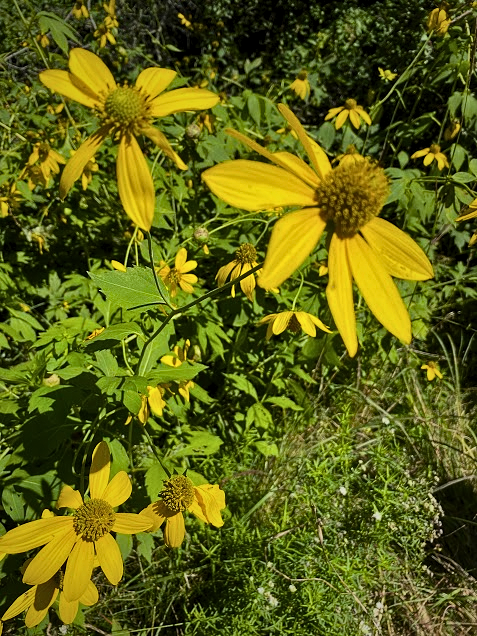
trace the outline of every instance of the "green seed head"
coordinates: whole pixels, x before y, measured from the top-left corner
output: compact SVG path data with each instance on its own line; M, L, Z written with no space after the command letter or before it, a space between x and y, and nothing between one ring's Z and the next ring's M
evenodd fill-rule
M352 99L347 99L345 102L345 108L348 110L352 110L356 108L357 107L357 103L356 100Z
M112 123L121 128L127 128L138 124L140 120L147 116L145 105L145 98L136 88L125 86L114 89L107 97L104 106L104 112L108 120Z
M76 510L74 516L73 526L78 535L81 535L84 540L89 541L96 541L109 532L112 528L114 524L116 516L112 507L109 503L101 499L91 499Z
M243 243L236 251L235 256L235 260L242 264L242 265L247 264L253 265L256 261L257 257L257 253L255 247L249 243Z
M193 483L189 478L183 475L173 475L170 479L164 482L164 488L161 494L162 500L166 507L173 512L182 512L188 509L193 502L195 496Z

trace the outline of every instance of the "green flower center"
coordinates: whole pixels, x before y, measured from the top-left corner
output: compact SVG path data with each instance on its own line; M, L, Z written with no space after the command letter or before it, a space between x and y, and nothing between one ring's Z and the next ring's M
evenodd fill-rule
M430 148L429 149L430 154L434 154L435 155L441 152L441 149L439 145L435 144L431 144Z
M182 278L182 274L179 270L174 267L173 269L172 267L167 277L170 282L176 283L180 282Z
M41 142L38 148L38 153L40 161L41 162L43 162L47 160L50 152L50 147L48 143L44 142Z
M302 70L298 73L297 78L298 79L303 81L307 79L308 74L306 70Z
M340 165L325 177L316 191L318 204L321 210L321 215L325 220L334 222L336 234L341 238L354 236L366 223L379 214L389 194L389 184L383 169L367 160L352 164L348 163Z
M114 524L116 516L112 506L104 500L100 499L91 499L78 508L74 514L73 526L77 534L82 536L83 540L90 541L96 541L109 532L112 528Z
M295 314L293 314L291 318L290 318L288 322L287 329L291 330L293 333L297 333L301 330L301 326Z
M235 260L236 260L243 265L245 264L249 264L253 265L256 261L257 257L257 253L255 248L252 244L248 243L244 243L236 250L235 255Z
M161 493L162 500L168 509L174 512L181 512L187 510L193 502L195 496L193 483L189 478L183 475L174 475L168 480L164 482L164 488Z
M357 103L356 100L352 99L347 99L345 102L345 106L347 110L352 110L356 108L357 107Z
M107 97L104 104L104 113L107 121L121 128L126 128L138 126L143 119L147 117L145 102L145 98L136 88L127 86L115 88Z

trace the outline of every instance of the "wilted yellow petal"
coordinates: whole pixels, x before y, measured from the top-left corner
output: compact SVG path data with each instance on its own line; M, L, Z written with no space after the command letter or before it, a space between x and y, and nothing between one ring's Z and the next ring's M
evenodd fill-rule
M155 194L153 181L146 161L137 141L134 136L124 135L120 140L117 162L117 176L119 196L126 212L133 222L146 231L150 230L154 216Z

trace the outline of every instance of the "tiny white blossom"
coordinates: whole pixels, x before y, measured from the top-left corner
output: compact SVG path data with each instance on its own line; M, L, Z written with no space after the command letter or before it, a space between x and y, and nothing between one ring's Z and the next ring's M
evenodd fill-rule
M371 516L377 521L381 521L382 519L382 513L378 511L377 511Z
M347 489L343 486L342 485L339 489L339 491L344 497L347 493Z
M297 591L297 589L295 585L291 584L289 586L289 591L293 593Z

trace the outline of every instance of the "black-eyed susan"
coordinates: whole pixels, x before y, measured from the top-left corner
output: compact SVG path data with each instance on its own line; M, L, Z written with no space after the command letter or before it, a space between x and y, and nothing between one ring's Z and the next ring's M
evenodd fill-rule
M61 491L56 507L73 509L74 513L70 515L45 518L24 524L8 532L0 538L0 551L9 554L22 553L40 546L44 546L28 565L23 576L23 582L29 585L40 585L52 579L66 562L63 586L64 599L71 602L80 599L88 588L96 557L107 579L115 586L123 576L123 563L119 547L111 532L134 534L148 530L150 526L144 516L131 513L118 513L113 510L128 499L132 490L130 479L125 471L120 471L109 481L111 463L109 450L106 442L100 442L94 450L89 476L90 498L84 501L80 493L66 484Z
M197 267L197 262L194 260L187 261L187 250L184 248L180 248L177 253L175 259L174 267L170 267L162 260L158 273L168 288L172 298L176 296L178 287L187 293L194 293L193 285L198 282L198 277L190 272Z
M433 269L426 255L409 236L379 216L389 192L388 180L382 168L368 160L332 169L327 154L307 135L296 116L282 103L278 108L298 136L311 162L311 167L300 158L287 152L272 153L237 131L227 131L276 165L244 160L227 161L205 171L202 177L212 192L233 206L253 211L281 206L301 208L281 217L273 228L263 269L257 284L266 289L279 286L299 267L315 248L327 225L332 234L329 244L327 299L336 325L351 357L356 354L358 346L353 298L353 278L371 311L384 327L407 344L411 341L411 324L409 314L391 277L413 280L425 280L433 277Z
M430 381L434 380L436 376L440 379L444 378L442 374L437 363L433 361L429 361L428 363L421 365L421 369L427 371L427 380Z
M449 168L449 163L445 154L441 152L441 147L437 144L431 144L430 147L425 148L421 150L415 152L411 155L411 159L416 159L424 157L423 164L428 167L433 161L436 161L439 170L443 170L445 167Z
M312 337L316 337L316 327L328 333L331 333L330 329L319 319L311 314L301 311L285 311L275 314L271 314L266 316L259 321L258 325L268 324L266 335L266 340L270 339L274 335L278 335L282 333L287 329L297 334L301 329L308 335Z
M462 214L455 220L458 222L469 220L477 217L477 199L474 199L465 210L464 214ZM471 238L469 242L469 246L471 246L477 242L477 232L475 232Z
M289 89L294 91L302 100L306 100L309 95L311 90L310 85L308 78L308 74L306 70L301 70L298 74L296 78L289 87Z
M362 119L366 124L371 125L371 119L368 113L353 99L347 99L344 106L342 106L330 109L325 117L325 121L332 119L336 116L335 125L335 129L338 130L344 125L348 118L356 129L359 129Z
M446 10L445 6L434 8L430 13L428 17L427 24L428 31L431 33L434 33L438 36L442 37L446 34L451 23L451 20Z
M229 276L231 281L245 274L253 268L258 266L257 260L257 253L255 247L249 243L244 243L239 246L235 253L235 258L230 262L220 268L216 276L216 279L219 286L223 286ZM253 297L256 284L255 275L250 275L240 281L240 287L250 301L253 301ZM235 284L231 288L231 296L235 298Z
M32 166L38 165L44 178L45 185L47 188L52 174L58 174L60 170L59 164L65 164L66 160L59 153L52 149L48 143L44 142L39 142L34 145L33 151L30 155L27 165Z
M210 91L194 88L182 88L163 93L177 74L173 70L153 67L143 70L139 75L134 86L125 85L119 86L108 68L97 55L84 49L76 48L70 52L69 71L59 70L46 70L40 74L40 79L45 86L92 109L102 121L99 129L83 143L65 167L60 182L60 197L65 198L74 183L81 175L85 166L91 159L108 136L120 140L117 158L117 175L119 196L128 216L143 229L149 230L154 216L155 195L153 181L145 158L136 139L141 134L149 138L182 169L188 168L170 145L163 133L150 124L153 119L184 111L193 111L211 108L219 101L219 97Z
M157 530L165 521L164 542L168 547L175 548L180 546L185 536L185 526L183 512L188 511L192 513L202 521L218 527L222 527L223 523L220 511L225 508L225 492L216 484L208 484L197 486L185 475L174 475L164 483L164 487L161 493L161 499L152 503L140 513L153 522L152 531Z

